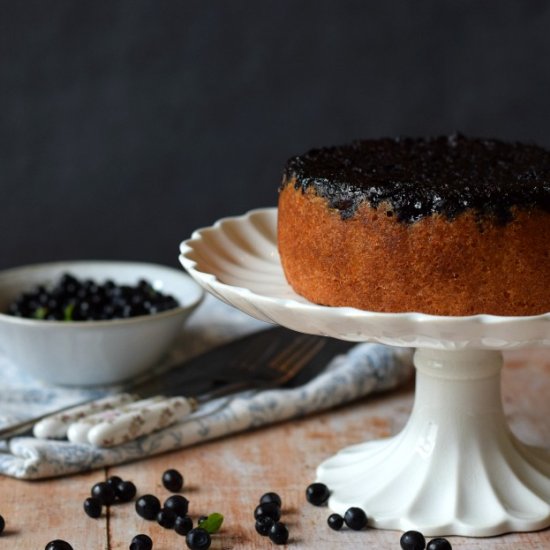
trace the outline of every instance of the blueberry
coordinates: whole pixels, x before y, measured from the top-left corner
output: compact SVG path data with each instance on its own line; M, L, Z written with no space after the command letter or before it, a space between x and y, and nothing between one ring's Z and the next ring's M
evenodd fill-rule
M107 484L111 487L112 487L116 494L116 489L118 485L123 480L118 476L114 475L109 477L106 481Z
M254 514L255 519L257 520L261 517L269 517L275 521L279 520L281 516L281 510L279 506L274 502L267 502L258 505L255 509Z
M69 543L65 541L60 539L56 539L56 540L51 541L46 545L45 550L73 550L73 548Z
M198 527L192 529L187 533L186 538L186 544L190 550L206 550L210 547L211 543L211 536L206 530Z
M97 498L103 505L108 506L114 503L116 498L114 489L106 482L99 482L94 485L91 490L91 496Z
M136 487L133 482L129 481L120 481L120 483L116 486L115 491L116 497L122 502L128 502L132 500L135 496L137 491Z
M183 487L184 481L182 474L178 471L174 469L169 469L163 473L162 478L162 482L164 487L168 490L175 493L180 491Z
M280 508L282 505L281 497L276 493L274 492L268 492L261 496L260 500L260 504L268 502L273 502L277 504Z
M159 499L155 495L147 494L142 496L136 501L135 506L136 511L138 515L148 520L152 520L156 519L157 515L161 508Z
M88 516L92 518L96 518L100 517L102 509L102 503L98 498L94 497L89 497L84 500L83 507L85 512Z
M189 506L189 502L186 498L181 495L172 495L165 500L163 507L172 510L175 514L179 516L183 516L187 515Z
M156 519L158 524L167 529L171 529L174 527L176 518L177 517L174 511L169 509L163 508L158 512Z
M330 528L337 531L341 529L343 525L344 521L344 519L340 514L334 513L327 518L327 523Z
M186 515L184 516L176 516L174 527L175 532L181 535L187 535L193 527L193 522L190 516Z
M404 550L424 550L426 545L425 537L419 532L413 530L409 530L402 535L400 541L401 548Z
M130 546L130 550L150 550L153 548L153 544L152 540L148 535L144 534L137 534L132 540Z
M367 516L364 511L360 508L356 507L351 507L344 513L344 521L346 525L351 529L356 530L360 530L366 527L368 520Z
M289 535L288 530L284 523L280 522L275 522L271 527L269 533L269 537L272 542L278 545L282 545L287 543Z
M5 526L5 522L4 518L0 515L0 535L4 530Z
M306 490L306 497L307 501L316 506L321 506L325 504L330 496L330 492L327 486L322 483L316 482L309 485Z
M431 540L430 540L427 546L427 550L452 550L452 547L450 543L447 539L443 538L435 538Z
M263 536L267 536L269 533L271 528L275 522L271 517L267 516L262 516L264 517L260 517L256 520L255 527L257 533Z

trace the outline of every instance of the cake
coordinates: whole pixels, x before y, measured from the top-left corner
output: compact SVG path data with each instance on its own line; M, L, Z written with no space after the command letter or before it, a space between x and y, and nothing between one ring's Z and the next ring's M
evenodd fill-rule
M534 145L452 135L434 138L362 140L344 146L315 149L290 159L285 166L278 202L278 245L285 277L296 293L315 303L330 306L347 306L377 312L415 312L451 316L482 314L521 316L542 314L550 311L550 152Z

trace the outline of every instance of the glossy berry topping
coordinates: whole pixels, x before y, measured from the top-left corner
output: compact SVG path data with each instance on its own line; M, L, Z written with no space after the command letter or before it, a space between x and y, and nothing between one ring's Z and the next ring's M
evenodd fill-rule
M135 484L130 481L120 481L115 489L115 494L119 501L124 502L128 502L132 500L136 495L137 490Z
M174 527L175 532L180 535L187 535L193 527L193 523L192 518L188 515L183 516L176 516Z
M452 547L450 543L447 539L443 538L435 538L431 540L430 540L427 546L426 550L452 550Z
M89 497L84 500L83 507L85 512L88 516L92 518L96 518L100 517L102 510L102 505L101 501L97 498L93 497Z
M274 502L266 502L261 504L256 507L254 512L254 516L256 520L262 517L270 517L272 520L277 521L281 518L281 510L279 506Z
M186 538L186 544L190 550L206 550L210 547L211 543L211 536L206 530L198 527L192 529L187 533Z
M289 533L287 528L285 524L281 522L275 522L270 529L269 534L269 539L274 543L278 545L282 545L287 543L289 537Z
M183 488L184 480L182 474L178 471L174 469L169 469L163 473L162 478L162 483L164 487L168 490L172 492L178 492Z
M144 534L137 534L132 540L130 546L130 550L152 550L153 546L152 539L148 535Z
M273 502L279 506L280 508L282 505L281 497L276 493L274 492L268 492L264 494L263 494L260 499L260 504L269 502Z
M330 496L330 492L327 486L322 483L316 482L309 485L306 490L306 498L308 502L316 506L321 506L325 504Z
M99 482L94 485L91 490L91 496L97 498L103 505L108 506L114 503L116 498L115 492L112 486L105 482Z
M65 541L60 539L56 539L56 540L51 541L46 545L45 550L73 550L73 548L69 543Z
M145 518L143 519L152 520L156 519L157 515L161 508L159 499L155 495L147 494L142 496L136 501L135 506L136 511L139 516Z
M171 510L178 516L183 516L187 515L189 506L189 500L181 495L172 495L165 500L163 507Z
M268 535L271 528L275 522L271 517L267 516L263 516L258 518L255 523L255 528L258 534L264 536Z
M327 523L330 528L337 531L341 529L343 525L344 521L344 519L340 514L334 513L327 518Z
M366 527L368 520L367 516L364 511L360 508L356 507L351 507L344 513L344 521L347 527L354 530L360 530Z
M400 541L400 545L403 550L424 550L426 545L425 537L419 532L414 530L410 530L402 534Z

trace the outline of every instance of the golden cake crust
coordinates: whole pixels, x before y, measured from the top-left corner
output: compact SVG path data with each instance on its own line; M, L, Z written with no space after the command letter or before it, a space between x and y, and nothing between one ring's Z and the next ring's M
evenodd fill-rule
M473 210L466 210L452 219L436 214L423 217L413 223L403 223L396 218L388 204L379 204L374 208L364 200L349 217L343 218L339 210L330 206L327 199L316 194L314 188L297 185L295 177L286 177L280 190L278 213L278 244L283 268L289 283L297 293L316 303L331 306L349 306L365 310L394 313L412 311L441 315L459 316L483 313L506 316L520 316L542 314L550 311L550 214L539 208L513 210L511 220L503 225L488 217L480 219Z

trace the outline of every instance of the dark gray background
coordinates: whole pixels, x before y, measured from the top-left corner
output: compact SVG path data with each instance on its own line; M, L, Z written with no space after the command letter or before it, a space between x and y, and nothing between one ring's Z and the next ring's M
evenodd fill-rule
M177 266L178 244L196 228L255 207L275 205L282 168L287 158L316 146L344 143L356 138L449 133L457 130L470 135L532 141L550 147L550 3L542 1L319 1L307 0L144 1L20 0L0 2L0 268L60 259L122 259L151 261Z

